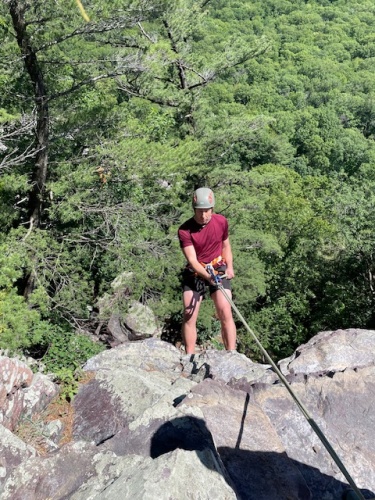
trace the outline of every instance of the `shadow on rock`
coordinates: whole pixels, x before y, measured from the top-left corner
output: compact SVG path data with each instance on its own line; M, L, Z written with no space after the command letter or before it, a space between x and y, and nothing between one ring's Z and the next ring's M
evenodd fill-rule
M208 448L217 453L211 434L203 419L187 416L173 419L162 425L154 434L151 439L150 454L151 458L156 458L164 454L172 451L176 449L182 449L190 451L201 451Z
M236 489L236 493L241 500L298 500L342 500L350 489L349 485L321 472L317 468L301 463L290 458L284 453L252 451L223 447L219 447L218 451L225 467ZM374 493L369 490L361 490L363 496L367 499L374 498Z
M217 470L225 479L240 500L320 500L324 498L328 500L342 500L350 489L347 484L327 475L322 473L317 469L289 458L286 453L269 452L242 450L238 448L220 447L216 448L211 434L203 419L187 416L170 420L161 426L154 434L151 440L150 455L153 459L176 449L181 449L198 452L208 448L213 452L222 468ZM374 493L368 490L361 490L365 499L374 498ZM197 453L204 466L212 469L212 462L208 463L203 462L204 454Z

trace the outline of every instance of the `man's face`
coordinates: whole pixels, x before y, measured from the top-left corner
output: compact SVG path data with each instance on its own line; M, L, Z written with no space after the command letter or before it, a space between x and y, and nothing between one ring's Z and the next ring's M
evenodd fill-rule
M211 208L199 208L194 210L194 218L198 224L202 225L206 225L211 220L213 209Z

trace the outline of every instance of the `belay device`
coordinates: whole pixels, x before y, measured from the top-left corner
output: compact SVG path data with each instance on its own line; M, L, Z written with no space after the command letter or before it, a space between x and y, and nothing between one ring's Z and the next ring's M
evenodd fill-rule
M210 264L209 264L205 266L206 271L210 274L211 277L214 281L216 286L222 285L222 276L221 276L217 273L215 273L214 267ZM222 288L224 289L223 286Z

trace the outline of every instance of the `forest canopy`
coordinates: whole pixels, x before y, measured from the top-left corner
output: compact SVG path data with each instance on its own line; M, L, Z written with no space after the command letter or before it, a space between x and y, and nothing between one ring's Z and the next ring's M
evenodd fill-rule
M236 276L233 281L234 301L276 360L291 354L296 347L322 330L353 327L374 328L375 79L375 4L367 0L261 0L188 0L82 1L88 20L83 17L75 1L4 0L0 6L0 348L38 356L55 364L54 368L74 367L103 347L89 339L109 317L95 314L100 297L113 293L111 283L125 272L129 297L150 306L169 335L179 336L181 305L179 274L184 263L177 239L177 227L191 215L191 196L195 187L210 186L216 194L217 210L229 219ZM218 327L210 301L205 302L199 326L201 341L214 340ZM239 324L239 350L257 360L257 348ZM113 309L126 310L129 300L114 298Z

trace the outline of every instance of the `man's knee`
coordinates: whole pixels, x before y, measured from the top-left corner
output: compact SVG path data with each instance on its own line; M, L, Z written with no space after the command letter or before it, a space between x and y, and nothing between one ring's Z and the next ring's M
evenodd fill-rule
M183 325L187 324L192 326L196 324L197 320L197 318L192 315L194 314L188 313L187 314L183 314L182 321Z
M217 316L220 321L227 321L232 319L232 312L231 308L229 304L224 304L221 306L216 307L216 312Z

